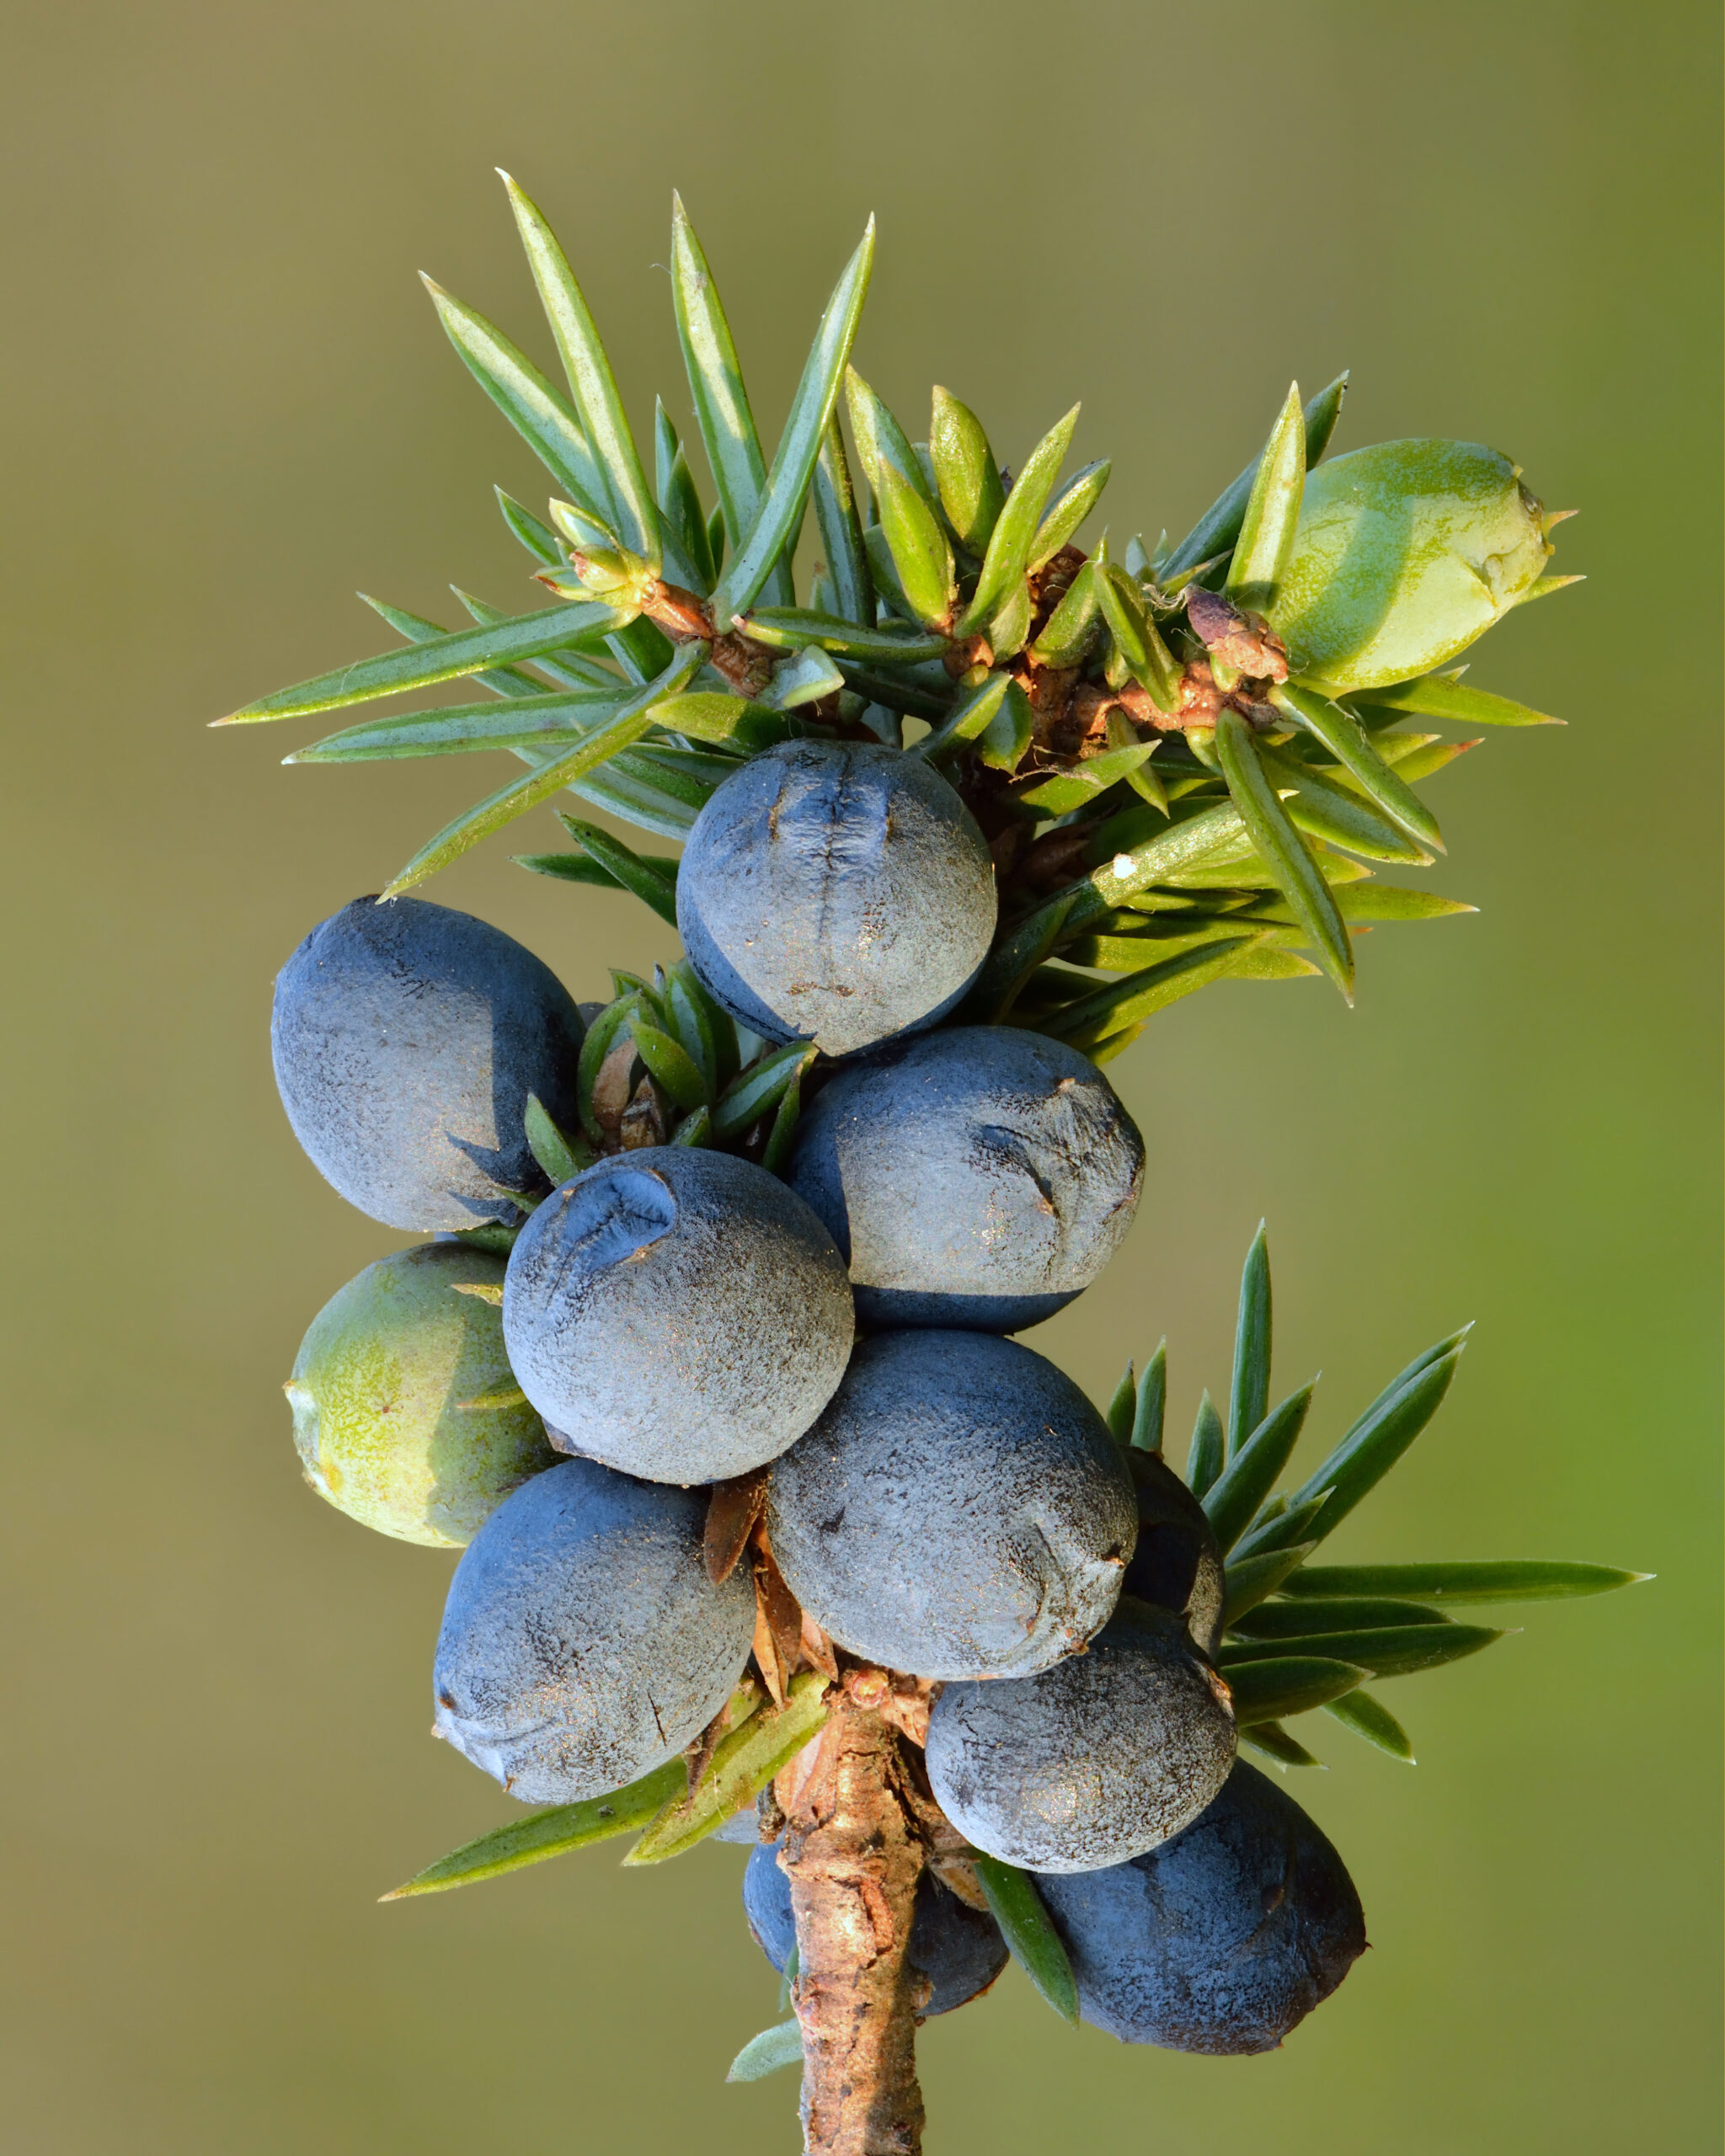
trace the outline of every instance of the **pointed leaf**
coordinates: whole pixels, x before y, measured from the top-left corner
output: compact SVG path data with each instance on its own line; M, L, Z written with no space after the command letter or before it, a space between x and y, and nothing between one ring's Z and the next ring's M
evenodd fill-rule
M812 609L775 608L755 610L742 624L749 637L777 649L790 651L812 647L863 663L908 665L941 657L947 648L946 638L911 629L857 624Z
M809 646L776 664L772 681L762 699L770 709L782 712L794 710L843 691L845 677L830 656L817 647Z
M1033 619L1033 607L1028 579L1021 578L1010 590L987 626L987 635L998 664L1020 652L1028 639Z
M1344 921L1352 925L1424 921L1474 913L1477 907L1431 892L1370 881L1337 894L1337 904ZM1295 915L1277 894L1231 915L1231 919L1295 925Z
M652 707L691 676L704 661L707 646L696 643L683 647L666 674L641 691L608 722L592 729L576 748L494 793L447 825L393 880L382 895L388 899L427 878L487 836L638 739L652 722Z
M1306 1540L1311 1546L1316 1546L1311 1535L1316 1519L1328 1502L1331 1492L1325 1490L1296 1505L1290 1505L1285 1497L1277 1497L1265 1504L1232 1553L1236 1562L1243 1565L1247 1560L1292 1545L1297 1541Z
M613 718L629 697L626 685L617 682L613 689L530 693L503 703L441 707L374 718L341 730L283 759L284 764L339 764L519 748L573 748L595 728Z
M1071 1042L1089 1054L1091 1040L1108 1038L1223 976L1240 953L1258 938L1251 936L1224 937L1132 974L1077 1001L1039 1022L1036 1029Z
M1445 675L1433 675L1392 687L1371 689L1359 693L1357 701L1375 709L1402 712L1464 723L1511 726L1559 725L1566 722L1490 692L1465 686ZM1322 684L1296 684L1318 695L1323 694Z
M1239 1742L1255 1750L1284 1767L1318 1767L1322 1764L1276 1721L1256 1722L1240 1730Z
M619 536L624 547L646 558L658 572L661 555L660 525L616 382L590 310L561 248L536 205L507 173L502 173L527 259L592 452L603 471Z
M1163 713L1173 713L1179 703L1183 671L1123 573L1111 569L1099 578L1097 595L1116 648L1129 672Z
M874 245L874 223L871 216L865 234L843 273L824 313L800 378L756 516L744 533L712 596L714 622L725 627L756 603L781 553L793 543L802 522L810 484L866 296Z
M799 2025L794 2018L757 2034L736 2056L726 2074L727 2084L756 2081L793 2065L801 2068L804 2057Z
M1251 1662L1226 1669L1225 1679L1232 1695L1236 1723L1242 1728L1261 1722L1275 1721L1318 1708L1357 1688L1369 1672L1332 1657L1309 1657Z
M997 461L976 414L937 385L932 393L930 446L941 502L960 542L975 557L982 557L1006 499Z
M917 621L933 629L949 618L953 596L952 550L935 516L920 494L889 464L882 463L875 491L882 532L891 552L900 585Z
M817 520L836 608L844 618L857 624L873 626L876 616L873 588L841 433L836 412L827 421L815 468L813 492Z
M1080 882L1046 900L997 942L972 993L971 1001L996 1021L1015 991L1061 935L1072 936L1140 891L1191 867L1241 836L1244 825L1232 805L1220 805L1119 852Z
M1137 1401L1137 1387L1133 1364L1130 1360L1108 1406L1106 1418L1112 1434L1122 1447L1130 1444L1135 1420Z
M1348 849L1368 860L1403 865L1429 866L1434 857L1422 842L1414 839L1363 798L1350 773L1333 769L1322 769L1254 737L1254 745L1260 767L1278 793L1289 821L1309 839Z
M1130 1443L1135 1449L1157 1454L1162 1452L1166 1399L1167 1370L1166 1340L1160 1342L1140 1381Z
M558 567L566 558L553 531L499 486L493 488L507 527L530 554L545 566Z
M1143 766L1161 744L1154 739L1102 751L1067 769L1033 775L1031 782L1014 793L1022 803L1037 808L1046 816L1062 816L1104 792Z
M599 827L564 815L560 818L570 835L588 855L602 865L617 883L632 893L673 926L676 922L676 883L678 862L670 857L640 856Z
M1226 977L1251 981L1274 982L1322 977L1320 968L1294 952L1266 946L1248 949L1236 955L1226 969Z
M1227 1466L1204 1498L1204 1508L1224 1555L1233 1547L1287 1462L1302 1428L1314 1390L1310 1384L1280 1403L1273 1412L1266 1415L1233 1453Z
M1097 563L1088 560L1081 568L1028 653L1038 665L1069 666L1080 664L1095 638L1094 625L1098 609Z
M1028 568L1037 528L1076 428L1079 408L1075 406L1039 444L1017 476L991 536L974 596L957 623L955 633L962 637L980 633L1022 581Z
M1225 1438L1222 1421L1206 1389L1202 1394L1188 1454L1185 1479L1194 1496L1203 1500L1222 1470L1225 1455Z
M823 1673L805 1672L792 1679L782 1708L764 1708L721 1739L695 1790L666 1805L622 1861L629 1866L660 1862L686 1852L750 1801L821 1727L828 1716L828 1680Z
M515 863L531 872L553 879L608 889L617 889L616 879L598 862L585 854L558 853L510 857Z
M681 1033L681 1022L676 1018L681 1000L685 999L694 1008L696 1026L703 1042L709 1043L716 1082L724 1086L737 1074L740 1059L736 1024L729 1013L718 1005L701 981L686 958L671 967L666 1000L668 1011Z
M938 497L933 484L896 419L853 366L846 368L844 384L846 401L863 472L875 496L878 514L881 471L889 467L919 496L932 514L938 515Z
M1263 1604L1236 1620L1236 1630L1254 1640L1290 1639L1316 1634L1348 1630L1378 1630L1409 1625L1445 1626L1451 1621L1437 1608L1419 1603L1381 1598L1322 1598L1309 1596L1292 1597L1284 1593L1274 1600Z
M761 1156L761 1166L768 1173L781 1174L790 1152L800 1113L801 1084L805 1065L800 1065L795 1069L780 1098Z
M1505 1635L1500 1630L1447 1623L1439 1625L1423 1624L1369 1631L1351 1630L1272 1640L1256 1639L1223 1644L1216 1661L1231 1686L1238 1667L1332 1658L1355 1665L1380 1678L1419 1673L1477 1653Z
M663 696L652 712L654 726L711 744L736 743L753 751L786 739L793 729L781 716L767 706L720 691L694 691Z
M390 605L367 594L360 593L362 601L409 643L422 644L448 633L442 625ZM469 677L495 696L518 698L544 694L545 683L521 668L486 669ZM493 621L504 618L499 612L488 617Z
M709 593L717 574L710 552L706 516L679 438L661 400L655 400L655 498L662 524L697 576L693 588L702 597Z
M1408 1736L1395 1716L1372 1694L1358 1689L1335 1700L1326 1702L1323 1710L1360 1737L1394 1758L1409 1765L1417 1764Z
M1234 1624L1238 1618L1278 1591L1316 1545L1315 1540L1245 1557L1236 1557L1226 1566L1226 1596L1223 1620L1225 1628Z
M1169 581L1231 549L1237 539L1259 465L1255 458L1200 519L1169 557L1157 581L1165 590L1172 589ZM1305 407L1305 467L1308 471L1319 462L1332 433L1349 377L1345 371Z
M680 200L674 193L672 286L676 323L696 416L734 552L758 515L765 491L766 468L729 325L703 253ZM762 590L772 603L790 605L794 598L789 566L782 558L770 571ZM717 566L722 552L709 532L709 547Z
M1218 713L1215 737L1218 754L1233 802L1258 851L1311 938L1327 971L1348 1001L1352 1004L1353 956L1350 941L1317 864L1295 829L1262 766L1249 728L1236 712L1226 707Z
M483 316L460 302L429 277L421 277L447 335L476 379L578 506L606 528L611 514L607 491L579 418L564 397L514 344ZM553 566L563 558L553 542L553 552L540 558Z
M1300 1570L1282 1589L1285 1594L1325 1598L1388 1596L1450 1604L1553 1600L1595 1594L1653 1579L1653 1575L1592 1564L1558 1561L1487 1561L1362 1566L1332 1566Z
M1322 1516L1322 1535L1330 1534L1404 1454L1434 1415L1447 1392L1465 1346L1465 1335L1455 1337L1413 1365L1371 1404L1308 1481L1290 1497L1290 1513L1322 1491L1331 1492ZM1277 1545L1293 1539L1272 1530Z
M1271 690L1270 699L1275 707L1320 742L1358 783L1369 799L1416 843L1440 853L1445 851L1437 822L1404 779L1383 758L1357 719L1342 707L1297 688L1285 686Z
M1044 566L1073 536L1093 510L1107 484L1111 472L1111 462L1101 459L1083 467L1058 490L1039 521L1026 566L1032 574Z
M392 880L382 895L385 900L401 894L444 868L483 839L546 800L643 734L649 723L644 714L617 717L590 732L579 748L495 792L446 825Z
M990 674L981 684L964 694L947 716L905 753L911 755L936 760L985 732L992 723L1012 683L1012 677L1003 672Z
M668 1019L676 1041L699 1072L703 1085L703 1099L709 1101L716 1095L721 1081L718 1043L705 995L697 994L686 960L671 969L664 998Z
M1265 1226L1261 1220L1243 1267L1237 1313L1228 1426L1228 1448L1231 1457L1263 1421L1268 1409L1272 1348L1272 1293ZM1238 1523L1242 1527L1259 1501L1255 1497Z
M1445 742L1435 737L1403 737L1400 743L1395 735L1380 735L1376 743L1398 776L1411 785L1438 773L1462 755L1483 744L1483 736L1461 742ZM1336 782L1354 792L1361 792L1360 783L1351 773L1338 771L1334 775Z
M1011 679L996 712L977 737L977 757L985 766L1007 772L1014 771L1030 746L1034 730L1034 714L1024 690L1016 679Z
M615 691L619 686L619 675L601 660L560 647L555 653L537 656L531 664L556 684L575 687L598 687ZM504 610L490 605L457 584L450 588L472 618L484 627L501 623L509 618ZM540 693L542 686L539 680L517 668L499 677L507 681L517 677L526 685L526 693ZM475 677L490 688L497 678L487 674ZM511 687L500 692L516 694L524 692ZM651 624L634 623L629 628L649 627ZM430 633L441 633L433 627Z
M794 1042L758 1061L732 1081L714 1107L713 1133L721 1142L735 1138L777 1106L789 1084L816 1053L810 1043Z
M495 1876L638 1828L652 1817L685 1785L686 1771L680 1758L666 1763L627 1787L580 1803L554 1807L513 1822L466 1844L381 1898L387 1901L449 1890Z
M595 604L562 605L504 621L493 626L451 632L342 667L262 698L212 723L218 726L264 722L303 715L422 687L568 648L592 650L627 616L609 607Z
M1075 2026L1079 2018L1078 1994L1067 1954L1030 1873L975 1850L969 1858L991 1909L1011 1952L1044 2001Z
M632 1021L631 1030L638 1051L650 1075L676 1107L686 1111L707 1105L710 1094L701 1070L681 1044L670 1034L637 1017Z
M535 1160L554 1187L559 1187L594 1163L595 1155L584 1139L567 1134L558 1129L536 1095L528 1093L524 1119L525 1134Z
M1306 463L1304 421L1297 382L1292 385L1258 464L1224 586L1225 592L1236 605L1262 612L1272 606L1292 549L1301 502Z

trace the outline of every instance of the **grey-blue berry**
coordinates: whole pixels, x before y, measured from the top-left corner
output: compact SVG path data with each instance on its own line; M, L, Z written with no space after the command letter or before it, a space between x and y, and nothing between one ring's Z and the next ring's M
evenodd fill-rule
M600 1163L564 1184L535 1210L510 1253L503 1305L505 1339L516 1377L558 1447L649 1480L690 1485L729 1478L772 1460L809 1428L842 1378L854 1333L851 1295L842 1262L819 1219L777 1178L745 1160L692 1147L641 1148Z
M985 1991L1001 1972L1009 1957L1007 1944L992 1915L964 1903L931 1870L925 1870L919 1879L906 1957L915 1975L930 1988L918 2014L919 2020L953 2010ZM745 1870L741 1892L750 1934L776 1970L782 1972L796 1940L790 1884L777 1862L778 1845L756 1843Z
M1100 1274L1130 1228L1142 1185L1146 1151L1139 1132L1107 1079L1087 1059L1065 1043L1015 1027L988 1026L947 1028L896 1044L836 1075L801 1119L789 1180L825 1221L848 1262L859 1321L868 1327L964 1326L1009 1333L1040 1321L1070 1302Z
M1040 1881L1042 1892L1071 1961L1082 2018L1124 2041L1197 2052L1239 2054L1271 2050L1339 1984L1366 1945L1364 1913L1340 1855L1304 1811L1275 1783L1242 1760L1204 1813L1174 1838L1120 1866Z
M1064 1374L1027 1348L987 1333L924 1330L876 1335L860 1342L840 1388L813 1429L776 1464L768 1489L768 1529L779 1569L804 1609L843 1647L891 1668L936 1679L1027 1674L1084 1646L1112 1614L1137 1534L1133 1492L1118 1448L1092 1405Z
M980 829L952 787L924 762L884 746L796 740L752 758L722 784L699 814L684 851L677 882L677 923L686 953L708 990L740 1022L770 1040L811 1039L831 1056L846 1055L942 1017L964 995L987 955L997 917L992 862Z
M1213 1660L1220 1641L1226 1597L1225 1561L1214 1532L1199 1501L1161 1455L1130 1447L1125 1455L1137 1495L1139 1539L1124 1582L1124 1593L1184 1616L1194 1642Z
M574 1003L548 968L515 941L475 917L409 896L384 903L358 898L316 927L287 961L275 983L271 1047L279 1091L295 1134L318 1171L350 1203L396 1229L453 1230L517 1217L510 1193L547 1187L527 1145L523 1122L528 1094L535 1093L556 1122L574 1127L577 1065L585 1029Z
M544 1470L515 1492L487 1520L459 1561L449 1591L435 1659L435 1731L523 1801L564 1804L607 1793L672 1757L705 1728L734 1690L752 1644L755 1597L746 1566L715 1587L702 1562L705 1495L636 1481L587 1460L569 1460Z
M1003 1861L1039 1870L1076 1873L1118 1865L1166 1841L1197 1817L1221 1789L1234 1760L1236 1732L1226 1687L1174 1614L1124 1598L1112 1622L1082 1655L1074 1655L1036 1675L998 1683L948 1684L932 1712L925 1758L932 1788L946 1816L975 1847Z

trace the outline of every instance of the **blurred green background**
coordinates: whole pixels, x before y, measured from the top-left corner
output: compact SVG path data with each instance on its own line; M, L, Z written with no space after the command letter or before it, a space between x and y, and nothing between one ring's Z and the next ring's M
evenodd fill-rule
M736 1903L740 1851L625 1876L604 1849L460 1897L380 1908L375 1896L511 1809L429 1737L429 1655L451 1562L366 1534L300 1482L280 1391L301 1331L338 1285L397 1240L346 1209L299 1155L278 1113L265 1044L272 974L299 938L480 790L473 766L281 772L316 726L211 735L202 722L387 640L350 595L454 616L444 579L533 603L489 488L547 490L435 328L414 271L429 270L547 358L493 163L520 174L559 225L643 424L662 387L681 420L665 261L670 188L681 188L725 291L765 430L775 430L816 313L870 209L881 250L858 362L911 420L932 380L978 406L1013 462L1075 395L1085 400L1077 452L1113 456L1115 533L1179 530L1238 469L1291 376L1355 370L1339 441L1453 433L1498 445L1549 504L1585 512L1558 551L1587 584L1509 620L1472 678L1565 715L1569 730L1503 734L1434 783L1450 846L1435 878L1478 917L1372 936L1353 1014L1321 984L1206 990L1114 1066L1154 1162L1126 1253L1072 1311L1032 1337L1101 1397L1128 1353L1171 1340L1174 1417L1224 1380L1238 1261L1262 1214L1276 1262L1279 1375L1322 1369L1322 1442L1395 1367L1470 1317L1482 1321L1445 1412L1338 1555L1579 1556L1657 1571L1653 1585L1530 1615L1484 1660L1389 1688L1423 1763L1409 1772L1315 1717L1331 1763L1295 1785L1347 1854L1376 1949L1281 2054L1244 2063L1129 2051L1048 2015L1015 1973L922 2042L933 2149L1341 2155L1717 2148L1718 25L1712 7L302 1L296 8L83 0L8 11L4 1068L16 1243L4 1301L8 2146L20 2155L797 2147L789 2078L722 2085L732 2052L776 2011ZM557 965L580 997L670 938L632 902L533 881L494 842L431 894L485 915Z

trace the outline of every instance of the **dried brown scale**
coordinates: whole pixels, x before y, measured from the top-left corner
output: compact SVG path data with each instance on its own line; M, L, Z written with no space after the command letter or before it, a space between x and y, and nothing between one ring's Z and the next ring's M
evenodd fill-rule
M606 1150L615 1150L620 1148L622 1121L636 1089L635 1072L638 1060L633 1036L625 1028L606 1053L594 1081L591 1113L606 1140Z
M1280 683L1288 678L1286 647L1258 615L1238 609L1225 597L1195 584L1187 589L1187 618L1214 659L1245 677Z
M1034 723L1033 745L1059 762L1075 759L1081 734L1075 732L1073 712L1074 694L1079 680L1078 669L1039 667L1028 664L1023 683L1032 707Z
M836 1651L830 1640L812 1617L805 1610L801 1616L801 1655L804 1664L836 1681L840 1673Z
M650 1077L643 1077L620 1118L617 1134L619 1149L628 1150L664 1145L669 1134L670 1117L666 1102Z
M765 1468L712 1485L703 1535L703 1557L709 1578L717 1585L722 1584L740 1560L764 1508L767 1476Z
M948 675L956 680L978 664L990 670L993 667L995 655L992 645L985 636L979 636L953 641L943 656L943 663Z
M1032 642L1041 632L1070 590L1087 558L1083 550L1070 543L1064 546L1030 578L1033 609Z
M756 1604L751 1653L775 1707L783 1705L790 1673L781 1659L778 1646L767 1616L765 1603L759 1592L757 1581Z
M773 1558L763 1523L754 1529L756 1545L756 1576L757 1594L782 1667L788 1676L798 1668L802 1657L803 1611L786 1584Z
M806 2147L828 2156L917 2156L925 2111L915 2067L916 2017L921 1988L906 1960L917 1885L925 1860L897 1735L879 1713L856 1703L856 1671L838 1695L809 1773L789 1806L779 1862L789 1881L797 1933L798 1972L792 1993L804 2044L802 2114Z

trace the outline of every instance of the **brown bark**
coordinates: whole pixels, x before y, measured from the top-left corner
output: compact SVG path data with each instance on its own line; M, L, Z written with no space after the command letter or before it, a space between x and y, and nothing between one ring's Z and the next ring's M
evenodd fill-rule
M905 1958L918 1881L926 1856L898 1734L878 1710L889 1697L890 1684L879 1671L852 1669L804 1775L802 1762L780 1780L788 1822L779 1861L790 1882L799 1965L793 1994L804 2047L802 2116L809 2156L917 2156L925 2111L915 2067L915 2020L927 1989Z

